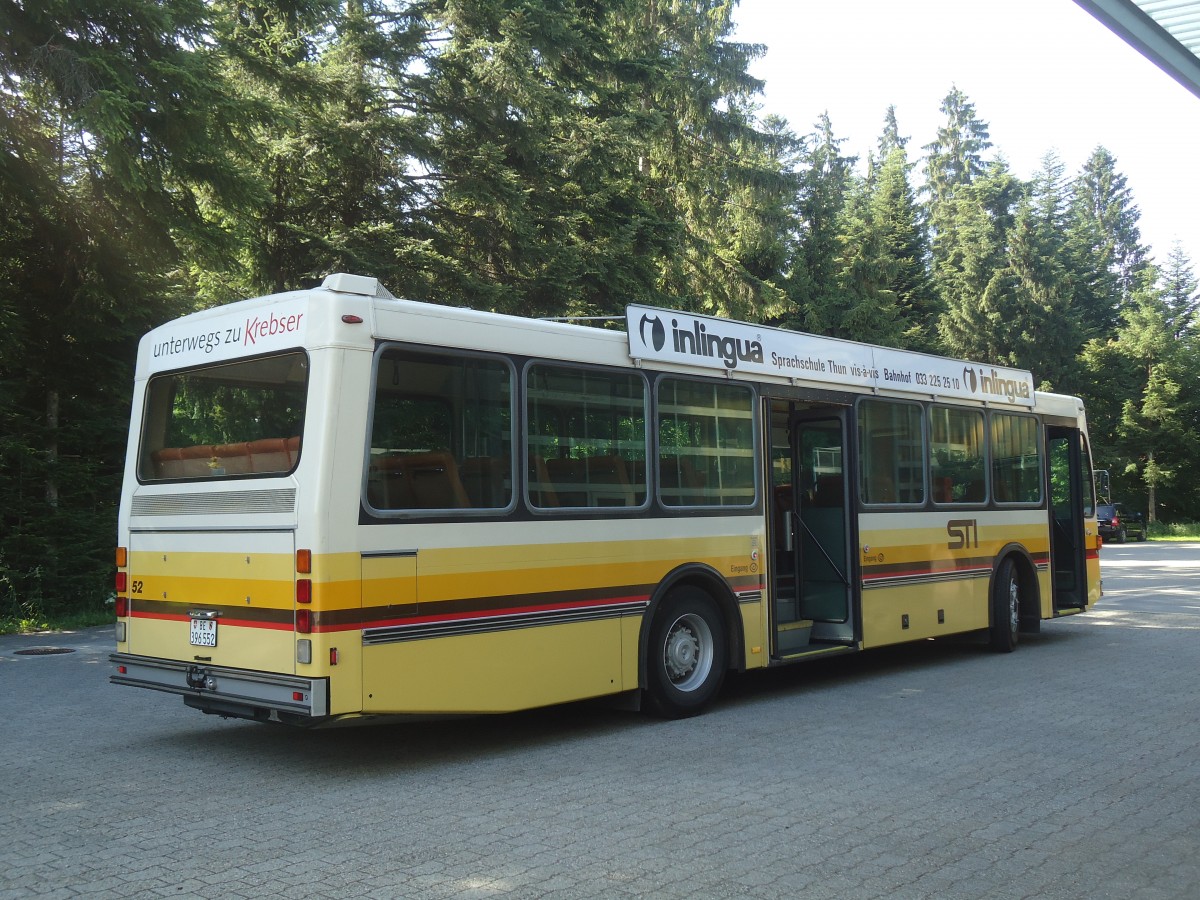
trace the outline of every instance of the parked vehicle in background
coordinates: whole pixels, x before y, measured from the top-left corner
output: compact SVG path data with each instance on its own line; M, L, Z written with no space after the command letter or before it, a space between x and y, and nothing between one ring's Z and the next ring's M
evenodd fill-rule
M1146 523L1143 513L1128 510L1122 503L1102 503L1097 506L1099 534L1105 542L1122 543L1129 539L1146 541Z

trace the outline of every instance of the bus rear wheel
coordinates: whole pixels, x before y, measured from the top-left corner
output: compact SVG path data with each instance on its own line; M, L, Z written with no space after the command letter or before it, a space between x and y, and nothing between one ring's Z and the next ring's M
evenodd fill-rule
M718 691L724 679L727 656L726 638L723 620L715 603L709 595L699 588L685 586L671 591L659 607L651 624L646 663L646 697L652 710L664 718L681 718L698 714Z
M1011 652L1016 648L1019 637L1020 600L1021 593L1020 578L1014 561L1011 557L1004 560L997 571L992 591L992 622L989 635L991 648L998 652Z

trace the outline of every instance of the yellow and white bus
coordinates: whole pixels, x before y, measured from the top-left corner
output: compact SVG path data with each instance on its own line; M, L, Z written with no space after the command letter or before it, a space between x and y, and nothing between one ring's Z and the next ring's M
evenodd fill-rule
M1099 599L1098 536L1084 409L1078 398L1036 392L1030 373L666 310L629 306L625 332L396 300L372 278L338 273L314 289L251 299L187 316L151 331L140 344L119 526L115 683L174 693L204 713L315 725L362 717L502 712L606 695L641 701L665 717L695 714L715 696L727 672L772 667L926 638L977 631L1003 652L1045 620L1083 611Z

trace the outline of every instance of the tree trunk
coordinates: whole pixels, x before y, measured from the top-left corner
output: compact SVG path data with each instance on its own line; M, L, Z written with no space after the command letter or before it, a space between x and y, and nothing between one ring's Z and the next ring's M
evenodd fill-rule
M45 492L45 498L48 505L53 508L58 506L59 495L57 480L58 442L59 408L60 399L59 394L56 390L50 389L47 394L46 403L46 417L47 433L46 446L47 474Z
M1157 522L1156 513L1156 486L1157 478L1149 480L1148 487L1148 507L1147 524L1151 525ZM1155 455L1153 449L1148 453L1149 468L1154 469Z

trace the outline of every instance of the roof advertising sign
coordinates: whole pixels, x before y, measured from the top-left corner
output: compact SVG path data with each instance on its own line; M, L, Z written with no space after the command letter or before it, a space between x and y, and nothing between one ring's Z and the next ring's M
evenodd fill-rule
M928 355L674 311L631 305L626 312L630 358L789 378L796 382L813 382L825 387L894 391L927 397L942 397L995 402L1032 407L1034 390L1032 375L1026 371Z

